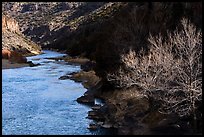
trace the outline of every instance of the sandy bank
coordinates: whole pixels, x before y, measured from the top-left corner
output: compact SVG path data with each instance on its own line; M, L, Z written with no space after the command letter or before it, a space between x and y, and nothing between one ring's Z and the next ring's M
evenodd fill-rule
M16 68L25 67L29 66L29 64L23 63L12 63L8 60L6 59L2 59L2 69L9 69Z

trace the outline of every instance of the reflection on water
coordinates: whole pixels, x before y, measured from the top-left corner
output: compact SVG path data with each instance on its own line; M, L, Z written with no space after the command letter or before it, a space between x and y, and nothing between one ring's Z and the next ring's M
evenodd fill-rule
M88 110L92 110L87 106L76 103L76 99L80 96L86 91L81 84L75 82L70 80L58 80L59 77L68 73L75 72L80 70L80 66L75 66L69 65L62 61L57 61L49 59L44 59L50 57L58 57L66 55L55 52L49 51L45 51L45 54L29 57L27 59L32 61L35 63L40 63L40 66L32 67L28 67L12 69L8 69L2 70L2 133L5 135L12 134L18 135L22 134L47 135L78 135L111 134L108 130L102 131L104 130L91 131L87 129L88 125L93 121L86 118Z

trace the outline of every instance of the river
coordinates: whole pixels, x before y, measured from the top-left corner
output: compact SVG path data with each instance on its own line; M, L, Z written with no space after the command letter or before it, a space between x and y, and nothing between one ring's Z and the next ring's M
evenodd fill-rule
M88 106L77 103L76 99L82 95L86 90L82 85L71 80L59 80L58 78L68 73L80 71L80 66L74 65L70 65L62 60L58 61L51 59L45 59L50 58L64 56L62 53L45 50L43 54L35 56L27 57L28 61L32 61L35 63L40 63L41 65L34 67L27 67L11 69L6 69L2 70L2 134L5 135L103 135L110 134L108 131L100 129L95 131L91 131L87 128L90 123L92 123L92 120L86 118L88 111L92 109Z

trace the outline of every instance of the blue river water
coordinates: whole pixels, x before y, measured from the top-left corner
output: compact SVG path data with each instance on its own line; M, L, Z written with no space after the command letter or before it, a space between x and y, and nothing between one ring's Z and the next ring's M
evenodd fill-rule
M46 50L43 54L35 56L27 57L27 59L36 63L40 63L41 65L34 67L27 67L11 69L6 69L2 70L2 134L5 135L96 135L109 134L101 130L91 131L87 128L90 123L92 123L92 120L86 118L88 110L91 110L89 106L83 105L76 102L76 99L82 95L86 90L80 83L76 83L71 80L59 80L58 78L68 73L75 72L80 70L80 66L74 65L70 65L63 61L58 61L51 59L46 59L53 57L59 57L65 55L60 53Z

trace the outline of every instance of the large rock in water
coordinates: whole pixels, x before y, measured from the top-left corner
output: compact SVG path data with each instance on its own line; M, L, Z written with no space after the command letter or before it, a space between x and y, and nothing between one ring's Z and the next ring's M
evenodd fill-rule
M82 96L78 98L77 99L78 104L79 103L83 103L93 105L94 103L94 97L90 95L85 95L87 96Z

